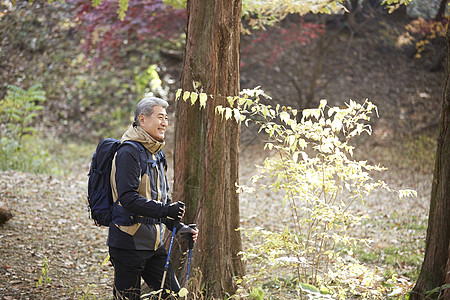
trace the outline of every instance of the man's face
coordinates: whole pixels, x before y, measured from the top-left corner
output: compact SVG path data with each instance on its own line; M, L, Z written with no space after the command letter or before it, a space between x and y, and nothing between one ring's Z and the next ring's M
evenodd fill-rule
M139 119L140 127L143 129L151 136L155 139L161 142L164 140L166 130L168 125L168 121L166 109L161 106L154 106L152 115L148 117L140 114Z

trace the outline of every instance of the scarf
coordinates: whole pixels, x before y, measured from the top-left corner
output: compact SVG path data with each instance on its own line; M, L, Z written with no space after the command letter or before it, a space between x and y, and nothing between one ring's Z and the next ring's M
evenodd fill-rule
M121 139L121 143L128 140L140 142L141 144L153 154L157 153L160 150L164 147L165 143L164 141L162 142L157 141L157 140L152 137L144 130L139 126L135 126L131 125L123 135Z

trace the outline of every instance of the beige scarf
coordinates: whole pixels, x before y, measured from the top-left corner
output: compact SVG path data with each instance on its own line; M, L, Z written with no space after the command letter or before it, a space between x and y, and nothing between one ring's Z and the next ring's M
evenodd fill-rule
M121 143L122 142L129 140L135 141L139 142L153 154L157 153L160 150L164 147L165 143L164 141L160 142L156 140L152 137L144 130L139 126L135 126L131 125L123 135L121 139Z

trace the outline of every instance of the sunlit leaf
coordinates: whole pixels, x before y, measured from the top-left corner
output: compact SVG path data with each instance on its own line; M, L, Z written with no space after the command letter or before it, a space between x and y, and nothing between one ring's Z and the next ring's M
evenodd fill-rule
M208 97L206 93L200 93L199 97L200 107L204 107L206 106L206 102Z
M183 95L183 99L185 102L188 98L189 99L191 93L188 91L184 91Z
M192 92L190 97L191 103L191 105L194 105L197 100L199 95L197 93L193 92Z
M182 287L178 293L178 296L184 298L182 297L186 297L189 293L189 292L184 286L183 289Z
M180 94L181 96L182 89L179 89L176 91L175 100L179 100Z
M226 107L225 110L225 119L228 120L232 117L232 114L233 112L231 108Z

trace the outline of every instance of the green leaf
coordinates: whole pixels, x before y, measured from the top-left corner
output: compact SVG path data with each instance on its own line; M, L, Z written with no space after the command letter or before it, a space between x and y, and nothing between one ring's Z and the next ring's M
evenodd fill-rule
M310 284L304 283L300 283L300 287L302 291L313 293L320 293L319 289L316 287Z
M122 22L124 20L126 13L127 9L128 11L128 7L129 1L127 0L119 0L119 5L118 12L119 18Z
M93 7L98 7L96 6L100 5L102 0L92 0L92 2L91 2Z

